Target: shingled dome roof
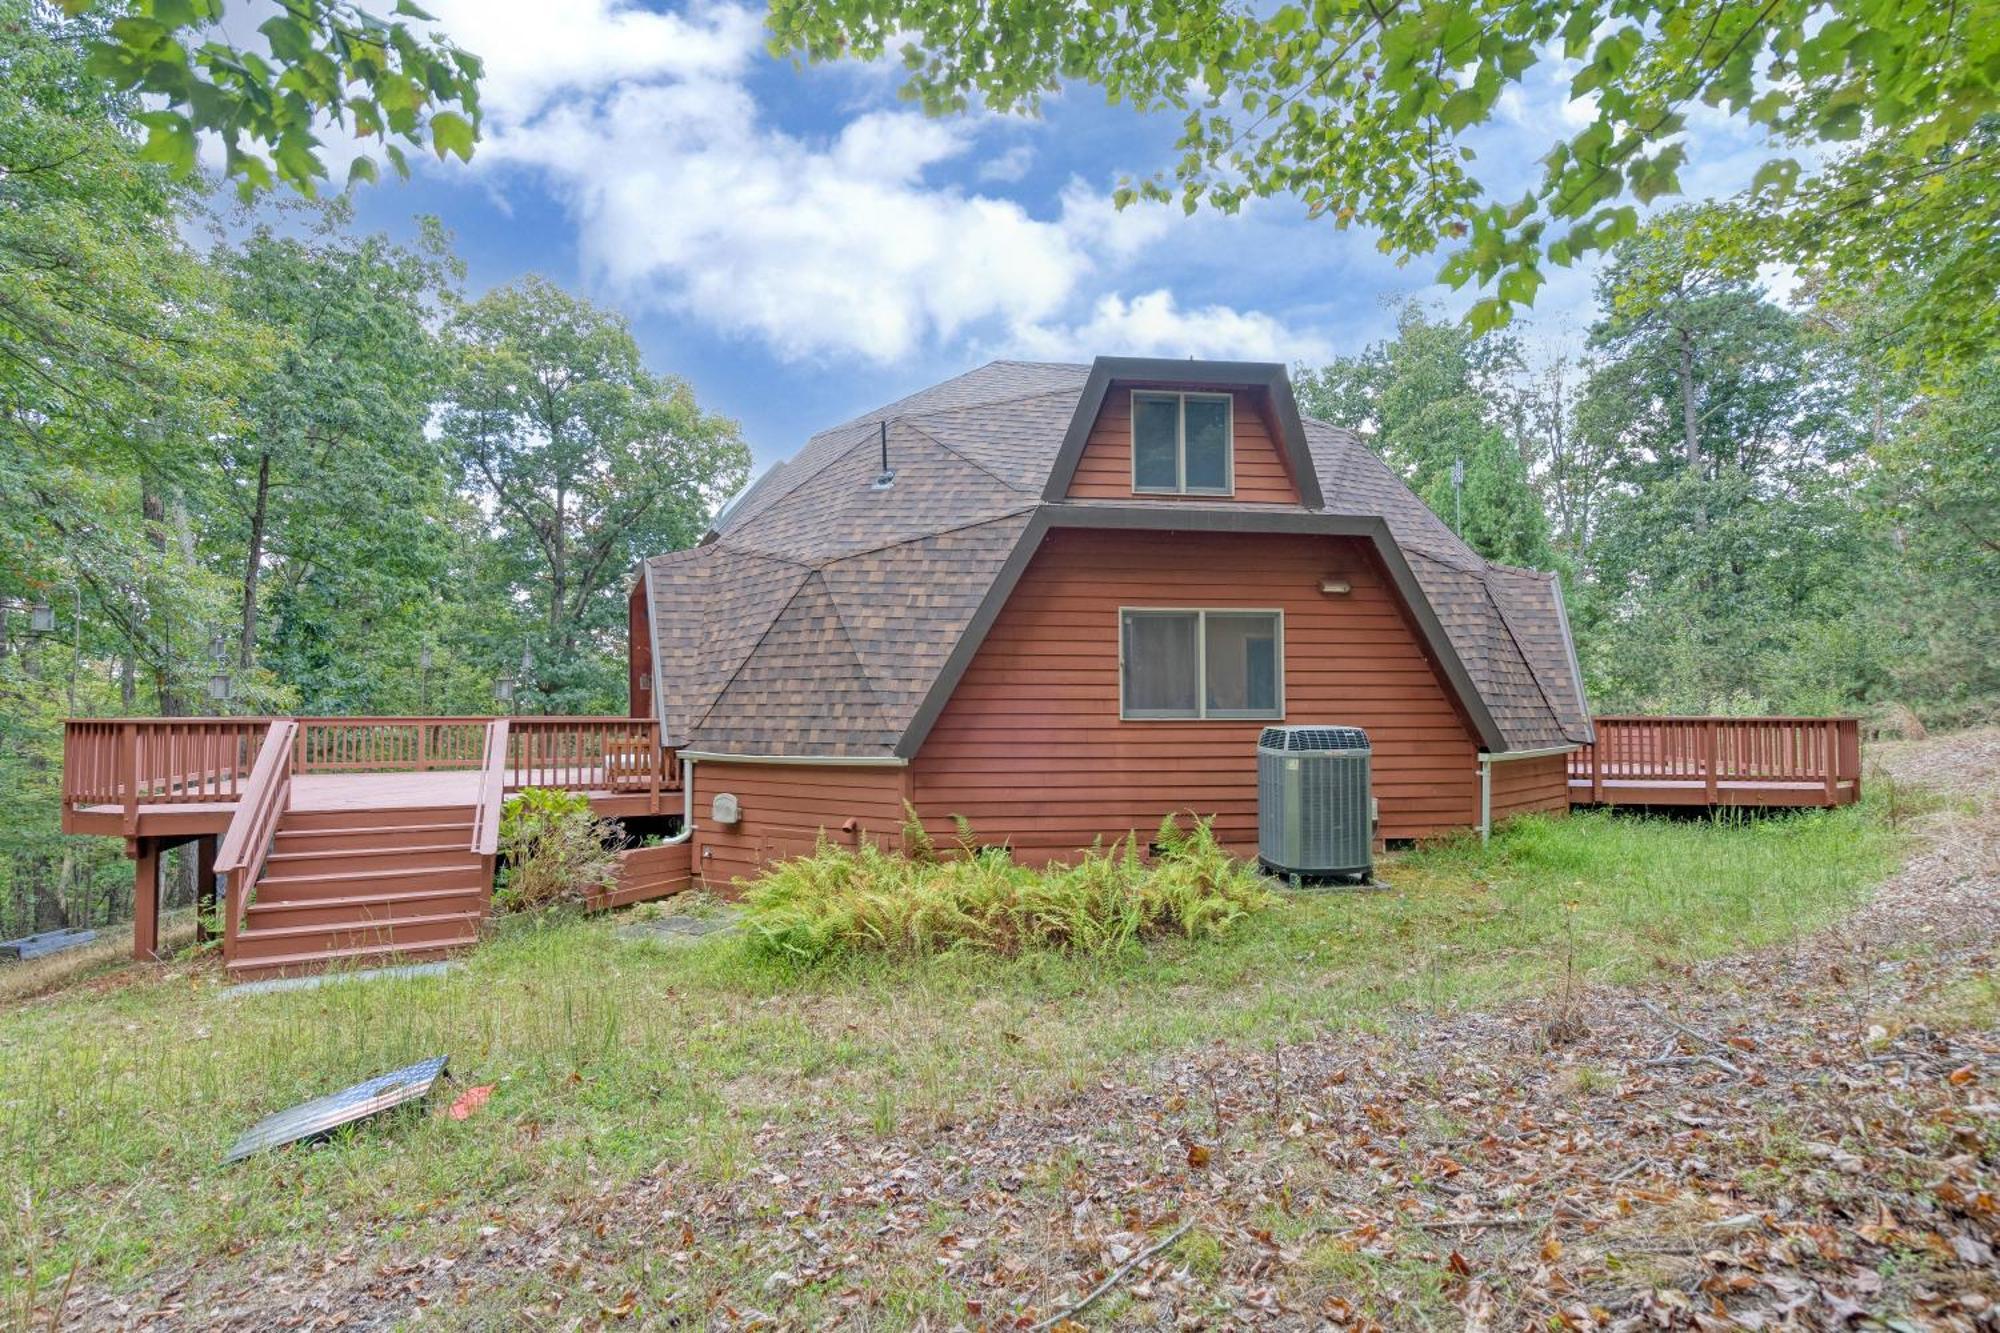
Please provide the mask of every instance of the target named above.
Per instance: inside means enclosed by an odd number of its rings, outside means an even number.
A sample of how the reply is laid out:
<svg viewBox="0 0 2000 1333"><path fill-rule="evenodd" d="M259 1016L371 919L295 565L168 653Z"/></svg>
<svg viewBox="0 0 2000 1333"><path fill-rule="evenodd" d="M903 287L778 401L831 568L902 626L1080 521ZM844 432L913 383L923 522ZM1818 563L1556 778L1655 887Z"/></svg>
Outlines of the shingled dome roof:
<svg viewBox="0 0 2000 1333"><path fill-rule="evenodd" d="M1100 359L1093 366L996 361L813 436L794 458L774 466L724 508L700 546L646 561L660 721L669 745L703 753L861 760L912 756L1044 531L1057 526L1241 530L1352 535L1371 538L1490 752L1550 749L1589 740L1589 716L1555 576L1488 563L1457 538L1352 431L1298 417L1281 365ZM1267 389L1304 504L1248 506L1225 501L1075 501L1062 498L1097 407L1113 380L1191 381ZM894 481L877 486L886 441Z"/></svg>

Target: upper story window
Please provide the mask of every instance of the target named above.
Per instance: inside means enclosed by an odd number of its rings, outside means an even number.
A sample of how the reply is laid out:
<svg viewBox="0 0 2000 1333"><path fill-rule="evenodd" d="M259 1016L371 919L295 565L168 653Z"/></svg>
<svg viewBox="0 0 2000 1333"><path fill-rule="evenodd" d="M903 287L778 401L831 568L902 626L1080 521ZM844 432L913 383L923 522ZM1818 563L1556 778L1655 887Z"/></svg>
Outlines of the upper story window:
<svg viewBox="0 0 2000 1333"><path fill-rule="evenodd" d="M1233 494L1232 399L1228 394L1132 391L1133 462L1133 490L1137 493L1224 495Z"/></svg>

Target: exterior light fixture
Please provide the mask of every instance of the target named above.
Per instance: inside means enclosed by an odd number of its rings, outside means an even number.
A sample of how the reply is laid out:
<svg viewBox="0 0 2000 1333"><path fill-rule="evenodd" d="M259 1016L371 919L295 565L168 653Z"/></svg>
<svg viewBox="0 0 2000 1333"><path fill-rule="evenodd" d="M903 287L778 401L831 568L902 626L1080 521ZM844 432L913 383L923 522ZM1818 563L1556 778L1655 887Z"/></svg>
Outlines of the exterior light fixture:
<svg viewBox="0 0 2000 1333"><path fill-rule="evenodd" d="M232 679L227 673L218 671L210 676L208 683L208 696L219 702L226 702L231 695Z"/></svg>
<svg viewBox="0 0 2000 1333"><path fill-rule="evenodd" d="M30 626L32 632L40 634L52 633L55 628L55 617L51 606L45 601L38 600L30 606Z"/></svg>
<svg viewBox="0 0 2000 1333"><path fill-rule="evenodd" d="M1345 595L1351 592L1351 583L1345 579L1328 577L1322 579L1319 584L1319 589L1323 594L1336 596Z"/></svg>
<svg viewBox="0 0 2000 1333"><path fill-rule="evenodd" d="M496 697L503 702L511 702L514 697L516 684L515 679L511 674L503 672L496 678L494 690Z"/></svg>

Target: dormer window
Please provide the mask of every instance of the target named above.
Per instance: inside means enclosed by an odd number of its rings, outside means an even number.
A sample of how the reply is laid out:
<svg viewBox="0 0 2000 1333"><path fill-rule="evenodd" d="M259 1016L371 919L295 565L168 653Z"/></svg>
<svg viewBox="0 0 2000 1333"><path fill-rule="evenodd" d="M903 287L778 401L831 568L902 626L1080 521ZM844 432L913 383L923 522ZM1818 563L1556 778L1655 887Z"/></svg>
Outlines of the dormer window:
<svg viewBox="0 0 2000 1333"><path fill-rule="evenodd" d="M1132 391L1133 491L1142 494L1225 495L1233 494L1232 401L1230 394Z"/></svg>

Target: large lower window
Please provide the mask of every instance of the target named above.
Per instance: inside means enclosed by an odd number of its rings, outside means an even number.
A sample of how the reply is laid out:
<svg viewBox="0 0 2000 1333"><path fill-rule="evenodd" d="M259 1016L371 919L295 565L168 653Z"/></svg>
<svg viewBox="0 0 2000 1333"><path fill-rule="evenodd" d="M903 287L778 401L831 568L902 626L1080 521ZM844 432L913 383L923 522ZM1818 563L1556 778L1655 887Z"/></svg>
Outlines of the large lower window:
<svg viewBox="0 0 2000 1333"><path fill-rule="evenodd" d="M1128 719L1275 718L1283 716L1282 661L1282 614L1276 611L1126 609L1121 612L1121 716Z"/></svg>
<svg viewBox="0 0 2000 1333"><path fill-rule="evenodd" d="M1135 492L1229 495L1233 490L1231 399L1228 394L1211 394L1135 391L1132 396L1133 448L1133 487Z"/></svg>

